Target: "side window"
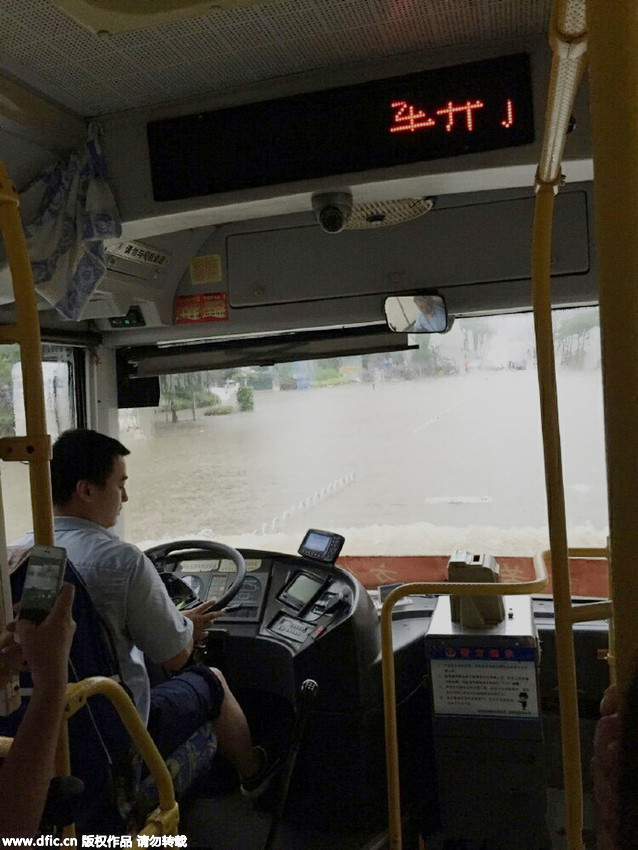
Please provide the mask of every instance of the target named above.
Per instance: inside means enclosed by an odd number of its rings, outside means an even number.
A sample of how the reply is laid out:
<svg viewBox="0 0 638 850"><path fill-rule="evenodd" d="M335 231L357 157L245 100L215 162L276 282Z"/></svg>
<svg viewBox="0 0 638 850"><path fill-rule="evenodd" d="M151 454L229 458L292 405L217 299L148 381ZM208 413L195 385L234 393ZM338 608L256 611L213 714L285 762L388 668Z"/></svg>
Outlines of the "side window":
<svg viewBox="0 0 638 850"><path fill-rule="evenodd" d="M53 441L63 431L76 425L78 421L76 399L76 360L71 349L65 346L44 344L42 348L42 363L45 411L47 430ZM22 436L26 434L26 422L22 368L18 345L0 345L0 437ZM0 462L2 494L7 541L11 541L32 528L31 503L28 464L16 462Z"/></svg>

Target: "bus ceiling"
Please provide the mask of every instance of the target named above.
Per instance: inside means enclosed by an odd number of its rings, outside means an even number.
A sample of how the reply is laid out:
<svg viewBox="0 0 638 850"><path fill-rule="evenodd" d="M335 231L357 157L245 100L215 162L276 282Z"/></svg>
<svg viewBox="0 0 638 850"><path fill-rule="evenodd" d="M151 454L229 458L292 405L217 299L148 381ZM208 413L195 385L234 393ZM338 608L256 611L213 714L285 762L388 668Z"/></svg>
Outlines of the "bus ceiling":
<svg viewBox="0 0 638 850"><path fill-rule="evenodd" d="M369 45L388 41L388 22L379 9L363 0L344 5L328 28L349 48L338 58L334 38L300 45L308 24L327 26L314 3L261 3L245 9L211 10L162 23L142 16L134 24L123 20L97 32L92 23L72 16L61 0L43 15L31 9L28 32L13 7L2 14L13 39L0 59L0 154L19 189L25 190L44 168L77 148L83 124L99 135L122 224L121 238L107 240L107 274L74 321L98 329L113 347L155 341L311 330L384 322L384 297L415 289L436 289L445 297L450 315L530 308L529 268L534 172L540 157L544 107L552 55L546 38L550 2L504 10L497 3L485 20L468 5L467 16L451 15L447 2L434 3L437 21L419 5L397 12L395 41L382 60ZM591 168L587 94L583 86L575 104L576 129L569 137L564 165L568 183L557 202L554 299L558 306L596 301L591 232ZM65 63L51 61L53 17L58 35L65 34ZM27 190L20 195L26 223L37 215L37 204ZM219 60L231 45L236 68L244 62L245 79ZM11 309L11 286L0 274L0 303ZM282 62L281 39L288 38L297 63ZM43 326L69 325L48 310L42 313ZM491 245L476 244L475 233L492 233ZM188 65L188 74L176 72L179 53ZM139 39L154 47L140 60ZM428 31L427 50L412 34ZM238 126L253 128L241 145ZM214 50L222 32L226 51Z"/></svg>

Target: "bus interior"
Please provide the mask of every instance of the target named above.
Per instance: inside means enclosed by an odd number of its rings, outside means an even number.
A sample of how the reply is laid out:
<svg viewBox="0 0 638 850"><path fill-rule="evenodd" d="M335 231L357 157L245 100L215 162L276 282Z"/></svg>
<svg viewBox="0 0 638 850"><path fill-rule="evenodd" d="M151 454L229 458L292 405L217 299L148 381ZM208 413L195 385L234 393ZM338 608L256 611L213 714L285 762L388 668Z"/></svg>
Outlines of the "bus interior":
<svg viewBox="0 0 638 850"><path fill-rule="evenodd" d="M254 805L224 785L181 801L179 831L191 847L368 850L419 846L431 850L582 850L596 847L597 821L588 767L601 696L610 682L610 530L619 535L617 588L631 547L635 487L607 487L635 471L635 396L622 383L636 378L636 349L623 345L618 327L635 328L635 294L601 297L598 182L594 183L592 80L583 72L590 21L604 19L601 3L500 0L237 0L127 3L122 0L4 0L0 9L0 155L19 200L37 299L47 431L53 439L69 427L89 427L116 437L128 447L129 499L115 530L151 554L178 606L226 594L230 607L210 633L202 657L224 671L255 732L292 753L282 795ZM8 332L0 345L0 426L3 440L27 434L20 347ZM576 749L565 750L565 700L559 693L558 593L584 615L573 619ZM28 468L2 455L2 487L7 541L33 528ZM539 181L556 199L548 230L546 330L532 273ZM442 332L420 332L414 298L437 296L446 313ZM509 584L507 595L449 596L428 586L465 581ZM14 279L5 256L0 269L0 323L11 328L17 319ZM560 109L564 130L548 177L538 167L548 155L547 126ZM555 498L548 446L556 434L563 504ZM564 770L582 784L583 816L574 815ZM633 651L630 610L616 625L617 646ZM388 693L396 720L399 792L389 772L394 763ZM247 570L240 576L217 543L240 552ZM570 80L557 80L556 56L572 63ZM383 622L387 616L392 663L390 692ZM567 586L554 565L568 559ZM624 413L628 430L619 438L616 423ZM574 92L561 102L561 83Z"/></svg>

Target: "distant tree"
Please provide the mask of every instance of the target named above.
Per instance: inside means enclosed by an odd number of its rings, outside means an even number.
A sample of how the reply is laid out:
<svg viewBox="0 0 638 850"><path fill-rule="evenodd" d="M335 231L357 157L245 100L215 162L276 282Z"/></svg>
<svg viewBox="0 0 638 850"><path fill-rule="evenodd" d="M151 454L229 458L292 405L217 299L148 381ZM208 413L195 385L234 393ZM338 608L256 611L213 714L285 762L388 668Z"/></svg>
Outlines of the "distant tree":
<svg viewBox="0 0 638 850"><path fill-rule="evenodd" d="M412 362L416 370L422 374L434 374L436 370L437 353L435 348L432 344L432 334L422 333L415 337L419 348L412 352Z"/></svg>
<svg viewBox="0 0 638 850"><path fill-rule="evenodd" d="M20 360L20 353L19 346L15 345L0 345L0 384L7 384L11 382L11 374L13 366Z"/></svg>
<svg viewBox="0 0 638 850"><path fill-rule="evenodd" d="M597 308L570 311L566 318L561 320L560 315L555 323L554 334L556 345L561 354L561 363L571 365L575 365L583 361L586 351L590 333L592 329L599 326L599 317Z"/></svg>
<svg viewBox="0 0 638 850"><path fill-rule="evenodd" d="M237 402L240 411L246 411L253 410L254 405L253 388L244 386L246 387L240 387L237 392Z"/></svg>
<svg viewBox="0 0 638 850"><path fill-rule="evenodd" d="M18 345L0 345L0 437L13 436L15 432L13 405L13 395L12 372L13 367L20 359L20 350Z"/></svg>
<svg viewBox="0 0 638 850"><path fill-rule="evenodd" d="M463 334L464 340L464 350L468 352L472 351L476 354L480 354L481 350L490 338L494 335L495 331L488 319L482 318L473 318L469 323L459 319L459 326Z"/></svg>

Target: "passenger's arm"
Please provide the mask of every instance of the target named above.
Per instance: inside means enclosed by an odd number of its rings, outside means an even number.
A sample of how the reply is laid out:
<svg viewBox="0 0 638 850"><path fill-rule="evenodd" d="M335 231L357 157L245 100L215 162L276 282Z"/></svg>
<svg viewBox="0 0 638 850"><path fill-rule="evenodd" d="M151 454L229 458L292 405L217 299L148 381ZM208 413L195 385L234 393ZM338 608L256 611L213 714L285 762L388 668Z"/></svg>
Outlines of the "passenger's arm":
<svg viewBox="0 0 638 850"><path fill-rule="evenodd" d="M611 685L605 692L600 708L601 716L596 726L594 740L594 754L591 764L591 770L595 796L598 807L599 824L598 831L598 850L614 850L616 843L617 811L618 756L621 726L618 710L618 691L616 685Z"/></svg>
<svg viewBox="0 0 638 850"><path fill-rule="evenodd" d="M8 754L0 770L0 837L36 837L54 768L55 755L65 703L68 657L75 627L71 613L74 591L72 585L64 584L53 610L39 626L24 619L10 624L10 629L17 635L23 658L30 668L33 681L33 694ZM16 658L16 644L4 645L3 658Z"/></svg>

